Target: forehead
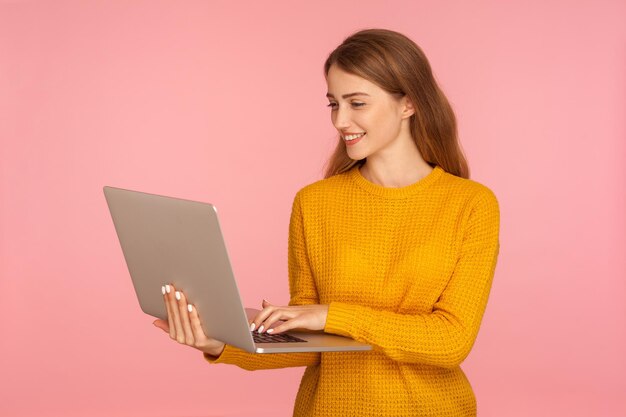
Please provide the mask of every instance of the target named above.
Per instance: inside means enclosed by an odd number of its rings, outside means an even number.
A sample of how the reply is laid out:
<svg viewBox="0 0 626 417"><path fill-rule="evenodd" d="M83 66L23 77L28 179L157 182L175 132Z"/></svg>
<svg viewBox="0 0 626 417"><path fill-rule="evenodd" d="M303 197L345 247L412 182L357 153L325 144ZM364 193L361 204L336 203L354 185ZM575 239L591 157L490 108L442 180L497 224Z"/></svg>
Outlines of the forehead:
<svg viewBox="0 0 626 417"><path fill-rule="evenodd" d="M334 65L332 65L329 70L326 79L329 94L332 94L335 98L339 98L341 95L356 92L363 92L372 95L377 95L384 91L373 83L357 75L346 72Z"/></svg>

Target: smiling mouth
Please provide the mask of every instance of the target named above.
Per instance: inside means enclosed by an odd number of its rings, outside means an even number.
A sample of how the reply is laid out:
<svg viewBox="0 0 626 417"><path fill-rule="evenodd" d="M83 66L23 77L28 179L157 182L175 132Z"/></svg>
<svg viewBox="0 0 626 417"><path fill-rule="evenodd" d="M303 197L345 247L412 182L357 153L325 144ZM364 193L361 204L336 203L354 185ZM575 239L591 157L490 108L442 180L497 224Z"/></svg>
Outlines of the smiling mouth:
<svg viewBox="0 0 626 417"><path fill-rule="evenodd" d="M362 137L367 133L365 132L360 132L362 133L347 135L343 136L343 139L346 141L352 141L358 139Z"/></svg>
<svg viewBox="0 0 626 417"><path fill-rule="evenodd" d="M347 147L353 146L360 142L362 138L367 134L364 132L360 134L350 135L346 135L346 137L344 137L344 141Z"/></svg>

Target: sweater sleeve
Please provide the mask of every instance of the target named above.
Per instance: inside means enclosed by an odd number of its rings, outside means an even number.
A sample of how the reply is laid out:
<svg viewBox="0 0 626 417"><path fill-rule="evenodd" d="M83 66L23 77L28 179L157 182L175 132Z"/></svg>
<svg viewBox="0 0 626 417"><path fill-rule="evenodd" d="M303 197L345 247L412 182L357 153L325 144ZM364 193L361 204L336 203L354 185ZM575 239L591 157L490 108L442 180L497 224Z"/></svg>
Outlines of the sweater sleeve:
<svg viewBox="0 0 626 417"><path fill-rule="evenodd" d="M456 367L467 357L476 339L489 294L499 251L499 205L493 193L487 189L474 198L462 236L459 258L447 284L430 313L410 315L372 309L364 306L335 302L330 303L325 332L347 336L373 345L395 361L420 363L449 368Z"/></svg>
<svg viewBox="0 0 626 417"><path fill-rule="evenodd" d="M288 269L290 293L290 305L318 304L317 292L306 251L304 227L299 192L293 202L289 228L288 251ZM227 344L219 357L215 357L205 353L204 357L209 363L216 364L220 363L233 364L243 369L250 370L270 369L317 365L320 361L320 352L277 354L253 354Z"/></svg>

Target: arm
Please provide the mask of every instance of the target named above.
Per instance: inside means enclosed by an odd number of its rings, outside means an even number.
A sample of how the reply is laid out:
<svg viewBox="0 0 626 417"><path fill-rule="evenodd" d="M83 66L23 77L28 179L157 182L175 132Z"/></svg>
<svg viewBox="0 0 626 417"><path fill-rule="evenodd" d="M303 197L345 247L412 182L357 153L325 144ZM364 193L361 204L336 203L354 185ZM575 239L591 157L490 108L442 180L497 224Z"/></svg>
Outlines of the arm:
<svg viewBox="0 0 626 417"><path fill-rule="evenodd" d="M317 292L306 252L304 229L299 194L296 194L292 208L289 229L288 252L288 269L290 292L290 300L289 305L317 304L318 300ZM226 345L224 350L218 358L204 353L205 359L210 363L224 363L233 364L247 370L272 369L289 367L308 366L319 364L321 354L317 352L305 353L273 354L252 354L232 346Z"/></svg>
<svg viewBox="0 0 626 417"><path fill-rule="evenodd" d="M338 302L331 303L325 328L326 332L347 336L379 347L391 358L397 361L419 363L451 368L459 365L468 355L475 341L488 298L495 269L499 247L499 210L498 203L492 191L480 193L473 202L463 235L459 259L448 284L435 304L431 313L408 315L385 311L379 311L366 307Z"/></svg>

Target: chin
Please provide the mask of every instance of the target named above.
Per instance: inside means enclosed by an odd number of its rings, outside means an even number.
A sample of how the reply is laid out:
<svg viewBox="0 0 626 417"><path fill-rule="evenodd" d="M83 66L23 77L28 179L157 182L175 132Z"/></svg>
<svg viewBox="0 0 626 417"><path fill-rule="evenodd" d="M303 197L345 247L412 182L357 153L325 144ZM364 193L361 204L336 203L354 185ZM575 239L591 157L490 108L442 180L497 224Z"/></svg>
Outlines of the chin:
<svg viewBox="0 0 626 417"><path fill-rule="evenodd" d="M348 154L348 157L353 160L356 161L363 161L365 158L365 156L357 155L356 156L354 155Z"/></svg>
<svg viewBox="0 0 626 417"><path fill-rule="evenodd" d="M367 155L365 153L361 152L357 152L351 151L348 147L347 152L347 154L349 158L353 160L358 161L365 159Z"/></svg>

